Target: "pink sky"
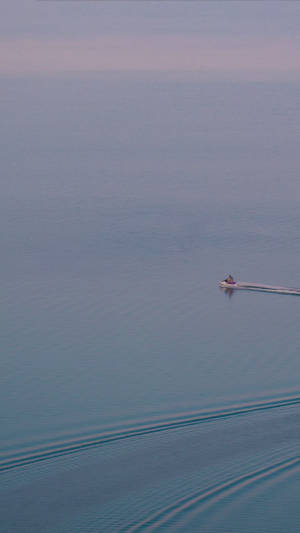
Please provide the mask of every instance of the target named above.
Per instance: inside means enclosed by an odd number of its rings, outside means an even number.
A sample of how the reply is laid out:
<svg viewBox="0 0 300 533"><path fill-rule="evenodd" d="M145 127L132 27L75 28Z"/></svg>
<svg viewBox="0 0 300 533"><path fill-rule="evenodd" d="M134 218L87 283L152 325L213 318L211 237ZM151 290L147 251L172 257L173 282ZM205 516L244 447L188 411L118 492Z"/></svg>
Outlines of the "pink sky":
<svg viewBox="0 0 300 533"><path fill-rule="evenodd" d="M244 2L245 6L239 6L240 2L199 2L200 8L189 2L168 2L156 12L151 5L140 6L133 2L28 2L27 6L17 0L13 0L4 17L6 31L0 42L0 71L1 75L115 71L126 72L189 72L205 78L236 79L300 79L300 41L291 24L300 10L291 11L291 2L282 2L288 7L282 13L286 15L281 26L274 14L275 2L262 2L260 7L256 2ZM19 7L23 23L18 25L13 15Z"/></svg>

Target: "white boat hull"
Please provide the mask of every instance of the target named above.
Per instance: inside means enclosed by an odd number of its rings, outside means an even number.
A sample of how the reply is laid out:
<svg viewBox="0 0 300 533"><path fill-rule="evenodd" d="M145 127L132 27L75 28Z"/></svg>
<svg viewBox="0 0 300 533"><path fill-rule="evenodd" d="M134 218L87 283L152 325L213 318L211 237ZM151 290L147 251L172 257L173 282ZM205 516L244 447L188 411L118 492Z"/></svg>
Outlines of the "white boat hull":
<svg viewBox="0 0 300 533"><path fill-rule="evenodd" d="M225 281L220 281L219 284L221 287L226 288L238 288L238 283L234 282L233 283L229 283Z"/></svg>

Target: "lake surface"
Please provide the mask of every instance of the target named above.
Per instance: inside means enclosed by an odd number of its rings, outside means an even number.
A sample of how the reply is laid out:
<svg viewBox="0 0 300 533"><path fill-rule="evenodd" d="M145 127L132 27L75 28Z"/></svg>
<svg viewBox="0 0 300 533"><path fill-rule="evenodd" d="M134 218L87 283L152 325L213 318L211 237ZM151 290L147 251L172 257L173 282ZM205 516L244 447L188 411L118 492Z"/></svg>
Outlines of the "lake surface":
<svg viewBox="0 0 300 533"><path fill-rule="evenodd" d="M231 273L238 281L300 287L299 202L299 85L274 83L206 83L110 78L94 79L1 80L2 194L0 202L1 230L1 424L0 485L2 504L1 531L25 533L191 531L251 533L255 531L290 533L299 531L300 463L300 372L299 341L300 297L246 291L224 292L217 284Z"/></svg>

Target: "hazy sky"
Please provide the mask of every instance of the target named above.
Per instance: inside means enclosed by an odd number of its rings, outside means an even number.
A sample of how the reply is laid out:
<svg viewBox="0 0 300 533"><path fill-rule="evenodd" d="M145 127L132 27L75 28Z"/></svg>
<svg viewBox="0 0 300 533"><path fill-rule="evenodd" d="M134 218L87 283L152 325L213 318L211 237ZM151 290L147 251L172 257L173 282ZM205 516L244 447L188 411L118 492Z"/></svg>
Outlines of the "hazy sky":
<svg viewBox="0 0 300 533"><path fill-rule="evenodd" d="M0 71L5 77L9 74L49 74L59 72L71 72L132 71L189 72L200 76L216 79L277 79L281 80L300 79L300 1L249 0L220 1L124 0L65 1L61 0L2 0L0 11Z"/></svg>

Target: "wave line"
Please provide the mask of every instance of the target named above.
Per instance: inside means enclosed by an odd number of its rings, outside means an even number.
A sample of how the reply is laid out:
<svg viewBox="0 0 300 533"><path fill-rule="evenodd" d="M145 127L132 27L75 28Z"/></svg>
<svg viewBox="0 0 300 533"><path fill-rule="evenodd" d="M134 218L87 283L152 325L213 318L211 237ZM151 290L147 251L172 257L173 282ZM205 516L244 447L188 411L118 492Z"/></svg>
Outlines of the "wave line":
<svg viewBox="0 0 300 533"><path fill-rule="evenodd" d="M278 399L263 403L253 403L244 405L238 408L215 412L207 412L177 420L171 420L156 424L146 424L138 427L116 432L99 434L84 440L81 439L69 444L57 444L50 448L48 447L41 451L36 450L29 454L18 457L14 456L0 462L0 472L2 472L16 468L58 457L63 455L76 453L88 449L112 443L139 436L142 436L204 423L216 420L245 415L256 412L296 405L300 403L300 396L296 396L279 400Z"/></svg>
<svg viewBox="0 0 300 533"><path fill-rule="evenodd" d="M226 482L191 496L183 498L174 504L159 511L147 519L131 527L119 530L120 532L134 533L142 530L150 532L165 524L174 517L200 503L204 505L210 506L216 501L224 498L253 483L257 481L279 473L292 467L300 462L300 457L297 457L273 464L273 465L259 469Z"/></svg>

